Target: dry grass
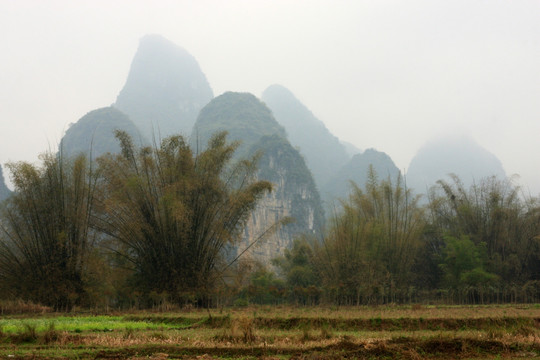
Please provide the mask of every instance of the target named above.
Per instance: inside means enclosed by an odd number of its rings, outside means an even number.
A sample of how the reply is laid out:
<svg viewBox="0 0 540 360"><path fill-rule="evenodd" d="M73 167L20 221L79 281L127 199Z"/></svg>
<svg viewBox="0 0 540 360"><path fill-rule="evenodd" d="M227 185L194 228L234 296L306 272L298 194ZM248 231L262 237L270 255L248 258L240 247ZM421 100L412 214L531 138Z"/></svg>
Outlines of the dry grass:
<svg viewBox="0 0 540 360"><path fill-rule="evenodd" d="M217 313L209 320L205 312L197 311L166 314L131 314L130 319L170 319L172 324L179 319L182 325L187 317L191 325L184 327L173 326L156 329L142 329L135 326L105 332L92 331L77 333L56 330L53 324L44 331L32 334L32 329L25 329L29 334L0 334L0 358L4 358L16 350L21 358L54 359L77 357L83 359L105 358L116 359L221 358L289 358L308 359L365 358L440 359L461 358L494 359L498 357L540 357L540 309L534 306L522 307L436 307L414 307L343 308L337 309L321 308L260 307L240 310L232 309L226 315ZM354 324L375 324L374 328L366 327L340 329L332 325L347 322ZM304 319L290 327L279 326L284 319ZM460 325L452 329L436 328L445 322ZM14 341L15 337L25 335L34 340ZM412 328L409 324L428 324L422 328ZM385 321L396 326L390 329L384 328Z"/></svg>
<svg viewBox="0 0 540 360"><path fill-rule="evenodd" d="M52 312L52 308L38 304L26 301L18 300L0 300L0 316L3 316L17 314L39 314L50 313Z"/></svg>

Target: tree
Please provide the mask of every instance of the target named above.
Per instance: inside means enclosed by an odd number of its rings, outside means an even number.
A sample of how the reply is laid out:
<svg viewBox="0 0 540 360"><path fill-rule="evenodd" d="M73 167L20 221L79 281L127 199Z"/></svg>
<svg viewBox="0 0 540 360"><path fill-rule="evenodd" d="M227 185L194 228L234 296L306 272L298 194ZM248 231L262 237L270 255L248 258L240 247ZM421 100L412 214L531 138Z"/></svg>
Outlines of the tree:
<svg viewBox="0 0 540 360"><path fill-rule="evenodd" d="M171 301L178 303L206 298L216 278L226 248L234 245L240 236L247 218L260 198L273 187L269 182L254 180L256 158L229 163L239 143L226 143L226 133L219 133L210 139L207 149L198 154L194 154L182 136L175 136L164 139L159 147L135 149L130 137L125 132L116 132L122 148L121 155L111 155L98 159L104 176L103 211L99 224L100 229L115 239L117 244L114 250L120 253L133 264L135 285L145 294L152 292L166 293Z"/></svg>
<svg viewBox="0 0 540 360"><path fill-rule="evenodd" d="M47 153L41 156L41 167L24 162L12 163L8 164L16 190L2 208L0 251L0 286L5 294L42 303L51 306L57 310L68 310L85 299L85 275L88 257L94 245L95 235L90 229L90 222L94 204L94 199L97 183L97 177L88 160L82 155L74 159L68 159L59 154Z"/></svg>
<svg viewBox="0 0 540 360"><path fill-rule="evenodd" d="M494 177L485 178L474 184L469 189L465 189L460 179L452 175L452 182L438 181L438 187L432 190L430 197L430 206L433 222L437 227L441 237L447 234L457 238L463 235L468 236L474 244L484 243L487 251L487 264L489 268L507 280L524 279L528 278L534 270L527 265L538 256L538 236L540 232L540 210L538 202L534 199L525 199L520 193L519 187L514 185L510 179L501 180Z"/></svg>
<svg viewBox="0 0 540 360"><path fill-rule="evenodd" d="M287 287L295 303L312 304L317 302L321 291L319 287L320 282L317 276L313 259L313 249L306 237L294 239L292 248L284 250L284 255L273 260L273 264L278 267L282 275L285 279Z"/></svg>
<svg viewBox="0 0 540 360"><path fill-rule="evenodd" d="M527 199L521 194L518 186L514 185L511 179L484 178L467 189L457 176L452 175L450 182L441 180L436 187L431 190L429 207L434 238L441 240L448 236L458 239L467 237L475 247L485 247L485 260L482 268L488 273L498 275L500 289L493 289L492 294L494 299L499 299L501 295L504 300L515 300L517 289L530 280L538 280L540 259L540 208L537 199ZM449 244L439 241L443 250Z"/></svg>
<svg viewBox="0 0 540 360"><path fill-rule="evenodd" d="M394 185L390 179L380 181L371 167L364 192L354 182L348 201L342 201L342 211L331 220L330 228L322 243L316 247L316 256L323 280L327 288L332 289L339 302L351 303L368 302L374 300L395 301L406 296L412 277L411 271L424 227L423 211L417 204L418 199L404 186L400 176Z"/></svg>
<svg viewBox="0 0 540 360"><path fill-rule="evenodd" d="M445 246L443 251L442 262L440 266L443 271L443 278L444 286L457 292L461 301L463 300L463 296L479 294L482 302L485 287L495 283L497 280L497 276L484 270L484 266L486 258L486 251L485 242L475 245L468 237L464 236L457 238L449 236L445 238Z"/></svg>
<svg viewBox="0 0 540 360"><path fill-rule="evenodd" d="M242 291L241 298L248 300L247 303L265 304L276 304L282 301L285 293L285 285L283 281L276 278L274 273L269 271L263 266L260 264L256 264L255 271L252 272L250 276L250 284Z"/></svg>

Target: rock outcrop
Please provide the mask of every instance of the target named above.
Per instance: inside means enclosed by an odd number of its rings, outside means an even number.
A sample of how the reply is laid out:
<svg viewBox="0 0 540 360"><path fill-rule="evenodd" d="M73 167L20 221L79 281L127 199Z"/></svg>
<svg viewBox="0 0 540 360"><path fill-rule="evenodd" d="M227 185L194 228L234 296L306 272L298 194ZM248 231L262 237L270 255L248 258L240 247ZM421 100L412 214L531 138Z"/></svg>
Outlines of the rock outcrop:
<svg viewBox="0 0 540 360"><path fill-rule="evenodd" d="M302 156L291 145L286 139L274 134L260 139L252 148L253 152L261 151L262 155L259 164L258 179L269 181L275 185L273 191L262 199L250 218L243 241L239 246L240 250L262 235L274 222L287 217L292 218L293 222L282 227L276 232L267 237L263 238L258 246L254 246L251 253L253 257L266 263L279 256L283 256L283 250L290 247L295 237L303 235L317 235L322 233L324 218L320 197L310 172Z"/></svg>
<svg viewBox="0 0 540 360"><path fill-rule="evenodd" d="M139 47L131 65L130 71L125 85L119 94L114 106L128 115L146 138L150 140L162 138L175 134L189 135L200 109L206 105L214 96L206 78L194 57L185 50L159 35L147 35L140 40Z"/></svg>
<svg viewBox="0 0 540 360"><path fill-rule="evenodd" d="M317 189L312 176L301 155L287 140L285 130L276 121L267 107L253 95L245 93L226 93L214 99L201 111L194 128L192 139L196 138L196 144L206 144L211 135L219 131L228 131L230 141L240 140L242 144L236 154L237 158L251 157L257 152L261 153L258 165L257 178L270 181L275 185L273 191L264 197L252 214L242 240L235 250L238 253L257 240L256 245L250 248L248 253L255 259L268 264L272 258L282 255L285 248L291 246L294 238L301 234L317 234L322 228L324 218ZM278 232L268 237L258 240L264 232L281 219L291 216L294 222L281 228Z"/></svg>
<svg viewBox="0 0 540 360"><path fill-rule="evenodd" d="M312 172L319 189L350 159L345 146L340 142L338 138L331 134L322 121L316 118L313 113L294 96L292 92L280 85L272 85L263 92L262 99L265 104L271 109L276 120L283 126L289 135L289 139L292 145L299 148L307 163Z"/></svg>
<svg viewBox="0 0 540 360"><path fill-rule="evenodd" d="M118 141L115 137L115 130L122 130L128 133L132 138L135 144L141 144L145 143L138 131L136 127L126 114L113 107L106 107L89 112L75 123L70 126L61 140L60 148L64 155L71 156L75 156L81 153L87 154L90 158L94 159L107 152L114 153L120 152L120 146Z"/></svg>

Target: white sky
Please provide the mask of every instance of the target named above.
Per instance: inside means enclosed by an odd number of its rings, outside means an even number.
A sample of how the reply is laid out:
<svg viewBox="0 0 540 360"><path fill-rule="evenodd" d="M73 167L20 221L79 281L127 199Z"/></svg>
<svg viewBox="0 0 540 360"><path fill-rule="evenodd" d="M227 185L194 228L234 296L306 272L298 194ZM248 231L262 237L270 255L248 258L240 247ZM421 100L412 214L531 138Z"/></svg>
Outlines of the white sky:
<svg viewBox="0 0 540 360"><path fill-rule="evenodd" d="M19 160L35 161L38 154L57 144L68 125L94 109L112 104L125 81L140 37L149 33L159 33L187 50L197 59L216 96L228 90L251 92L258 96L269 85L279 83L290 89L335 135L364 149L374 147L389 154L400 169L405 169L418 149L430 139L449 133L466 133L501 159L507 174L521 174L521 184L537 195L540 190L540 0L405 0L383 1L296 0L102 1L48 1L0 0L0 163Z"/></svg>

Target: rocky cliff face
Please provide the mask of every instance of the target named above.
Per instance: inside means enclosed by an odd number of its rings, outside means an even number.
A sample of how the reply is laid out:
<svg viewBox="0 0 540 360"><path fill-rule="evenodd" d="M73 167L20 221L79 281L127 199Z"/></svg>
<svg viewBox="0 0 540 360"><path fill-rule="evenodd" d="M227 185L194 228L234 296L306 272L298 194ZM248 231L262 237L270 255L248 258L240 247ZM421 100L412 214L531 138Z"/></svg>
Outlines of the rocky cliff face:
<svg viewBox="0 0 540 360"><path fill-rule="evenodd" d="M307 163L312 172L319 189L331 178L334 173L340 169L350 158L344 145L340 142L338 138L331 134L322 121L316 118L311 111L296 98L289 90L282 86L278 85L272 85L263 92L262 99L265 103L272 111L277 121L283 126L289 135L289 139L292 145L299 148Z"/></svg>
<svg viewBox="0 0 540 360"><path fill-rule="evenodd" d="M238 140L243 142L236 155L241 158L250 157L258 151L262 154L258 164L257 178L271 181L274 185L272 193L264 197L250 218L241 243L234 251L238 253L257 240L256 245L250 248L248 254L253 258L268 264L272 258L283 254L284 249L290 246L294 237L300 234L314 234L321 230L324 218L317 189L311 174L299 152L288 141L284 130L273 117L270 110L252 94L227 93L214 99L201 111L194 128L192 139L197 138L197 144L205 144L212 133L225 130L229 132L229 140ZM294 218L294 222L282 228L274 234L257 241L266 231L279 220L289 216Z"/></svg>
<svg viewBox="0 0 540 360"><path fill-rule="evenodd" d="M478 181L482 178L490 176L496 176L502 178L506 176L505 172L499 159L494 155L479 145L473 139L466 137L459 136L455 137L450 137L429 143L419 150L419 151L412 160L407 171L407 185L417 193L426 193L427 189L435 184L439 179L448 179L448 175L452 173L458 176L466 187L472 185L474 181Z"/></svg>
<svg viewBox="0 0 540 360"><path fill-rule="evenodd" d="M0 165L0 201L2 201L9 197L11 195L11 191L7 187L5 183L5 179L4 179L2 167Z"/></svg>
<svg viewBox="0 0 540 360"><path fill-rule="evenodd" d="M87 154L92 158L96 158L107 152L116 153L120 153L120 145L114 134L115 130L122 130L128 133L132 138L135 144L141 144L145 142L142 138L139 132L131 120L125 114L113 107L107 107L91 111L80 119L67 130L61 141L60 147L64 155L73 156L83 153Z"/></svg>
<svg viewBox="0 0 540 360"><path fill-rule="evenodd" d="M258 178L272 182L274 186L274 190L264 197L251 216L242 242L239 246L240 251L264 234L270 226L280 219L288 217L292 218L293 222L282 227L276 232L260 240L258 244L251 249L250 254L256 259L268 264L273 259L284 254L283 250L291 247L294 238L303 234L308 235L316 235L321 234L324 223L324 216L319 195L312 177L301 155L289 144L287 140L277 135L264 137L252 147L252 151L262 151L262 156L259 162Z"/></svg>
<svg viewBox="0 0 540 360"><path fill-rule="evenodd" d="M163 138L175 134L189 135L193 125L201 108L207 104L213 97L213 93L195 58L182 48L158 35L149 35L142 38L135 56L125 85L118 96L114 106L128 115L145 137L149 140Z"/></svg>

